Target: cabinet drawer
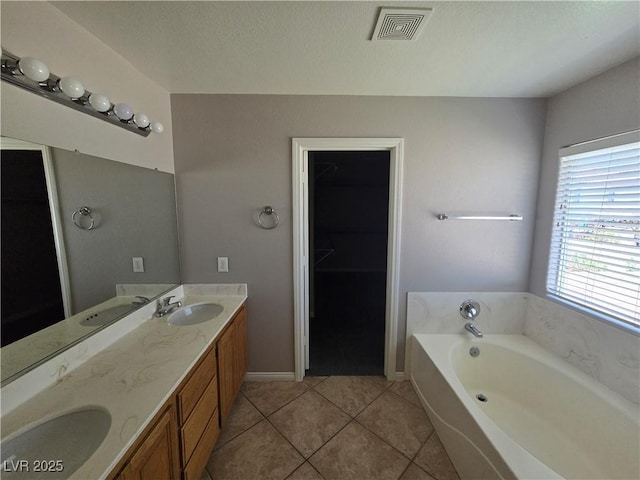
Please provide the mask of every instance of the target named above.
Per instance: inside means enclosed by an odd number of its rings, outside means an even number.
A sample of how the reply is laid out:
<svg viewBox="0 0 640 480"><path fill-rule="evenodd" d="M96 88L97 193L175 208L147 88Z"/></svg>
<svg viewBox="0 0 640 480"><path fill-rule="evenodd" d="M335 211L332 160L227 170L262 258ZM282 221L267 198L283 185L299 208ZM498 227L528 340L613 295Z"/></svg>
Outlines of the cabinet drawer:
<svg viewBox="0 0 640 480"><path fill-rule="evenodd" d="M181 429L181 444L184 462L188 462L200 440L212 415L216 412L216 422L217 420L218 394L217 381L215 377L207 386L205 391Z"/></svg>
<svg viewBox="0 0 640 480"><path fill-rule="evenodd" d="M217 368L216 353L216 349L214 348L208 352L184 385L177 396L178 402L178 419L179 425L183 425L195 407L198 401L210 382L216 375Z"/></svg>
<svg viewBox="0 0 640 480"><path fill-rule="evenodd" d="M212 452L220 431L218 420L218 410L216 409L205 428L204 432L200 441L197 445L193 454L183 471L183 480L200 480L204 469Z"/></svg>

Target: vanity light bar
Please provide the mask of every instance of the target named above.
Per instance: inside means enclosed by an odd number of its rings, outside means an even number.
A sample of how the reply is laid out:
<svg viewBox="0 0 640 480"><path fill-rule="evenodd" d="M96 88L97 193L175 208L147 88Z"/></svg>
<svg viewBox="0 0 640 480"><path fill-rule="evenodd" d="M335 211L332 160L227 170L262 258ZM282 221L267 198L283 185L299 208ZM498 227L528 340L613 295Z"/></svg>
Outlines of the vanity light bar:
<svg viewBox="0 0 640 480"><path fill-rule="evenodd" d="M49 72L47 66L40 60L30 57L20 58L2 49L0 71L2 80L61 104L110 123L142 136L147 137L151 132L161 133L165 130L160 122L151 122L145 114L139 113L135 114L130 106L124 103L112 104L106 96L85 90L81 82L74 77L67 76L61 78Z"/></svg>

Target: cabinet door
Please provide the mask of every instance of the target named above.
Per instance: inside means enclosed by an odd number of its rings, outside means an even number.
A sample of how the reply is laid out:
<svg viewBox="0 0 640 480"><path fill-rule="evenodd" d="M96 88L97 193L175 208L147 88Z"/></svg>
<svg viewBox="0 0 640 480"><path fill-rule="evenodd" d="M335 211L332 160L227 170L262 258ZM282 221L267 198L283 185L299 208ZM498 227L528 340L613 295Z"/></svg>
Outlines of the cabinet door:
<svg viewBox="0 0 640 480"><path fill-rule="evenodd" d="M225 331L220 338L217 345L218 351L219 404L221 421L224 421L228 415L234 400L236 391L235 370L235 355L234 334L235 330L233 322Z"/></svg>
<svg viewBox="0 0 640 480"><path fill-rule="evenodd" d="M179 460L177 445L177 436L174 406L170 406L163 414L129 460L118 478L124 480L168 480L180 478Z"/></svg>

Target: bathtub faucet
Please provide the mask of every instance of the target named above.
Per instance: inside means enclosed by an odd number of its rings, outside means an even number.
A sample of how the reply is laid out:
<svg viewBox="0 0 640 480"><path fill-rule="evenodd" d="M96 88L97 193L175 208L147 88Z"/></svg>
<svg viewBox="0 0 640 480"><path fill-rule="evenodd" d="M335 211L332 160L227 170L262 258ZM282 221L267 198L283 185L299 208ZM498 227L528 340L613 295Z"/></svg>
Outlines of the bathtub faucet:
<svg viewBox="0 0 640 480"><path fill-rule="evenodd" d="M482 332L481 332L475 324L471 322L466 322L464 329L471 333L477 338L482 338L483 336Z"/></svg>

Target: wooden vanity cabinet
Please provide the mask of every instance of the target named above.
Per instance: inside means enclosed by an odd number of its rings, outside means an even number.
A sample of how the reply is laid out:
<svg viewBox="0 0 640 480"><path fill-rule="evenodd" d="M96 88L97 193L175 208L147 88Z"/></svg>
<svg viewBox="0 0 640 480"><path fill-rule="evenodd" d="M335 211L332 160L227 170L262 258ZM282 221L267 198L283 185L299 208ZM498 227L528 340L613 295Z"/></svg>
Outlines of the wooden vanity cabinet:
<svg viewBox="0 0 640 480"><path fill-rule="evenodd" d="M165 407L156 417L151 427L147 428L141 436L142 440L138 441L134 446L131 453L120 467L115 469L119 474L107 477L118 480L145 480L149 479L160 480L172 480L180 477L180 469L177 436L176 414L173 402L169 402Z"/></svg>
<svg viewBox="0 0 640 480"><path fill-rule="evenodd" d="M230 321L216 341L208 348L178 387L162 410L125 457L113 471L119 473L108 475L108 480L162 480L166 479L199 480L216 443L222 422L227 416L244 379L247 368L247 334L246 309L244 304Z"/></svg>
<svg viewBox="0 0 640 480"><path fill-rule="evenodd" d="M220 415L221 423L226 420L244 379L247 369L247 337L246 308L243 306L236 314L228 326L221 335L218 344L218 371L219 381Z"/></svg>
<svg viewBox="0 0 640 480"><path fill-rule="evenodd" d="M218 386L217 363L217 348L215 343L203 356L177 390L176 398L177 404L182 476L183 480L199 480L201 476L219 434Z"/></svg>
<svg viewBox="0 0 640 480"><path fill-rule="evenodd" d="M182 480L199 480L214 447L223 421L227 416L244 379L247 368L247 337L246 308L244 304L233 317L215 343L203 356L177 390L176 399L178 418L182 472Z"/></svg>

